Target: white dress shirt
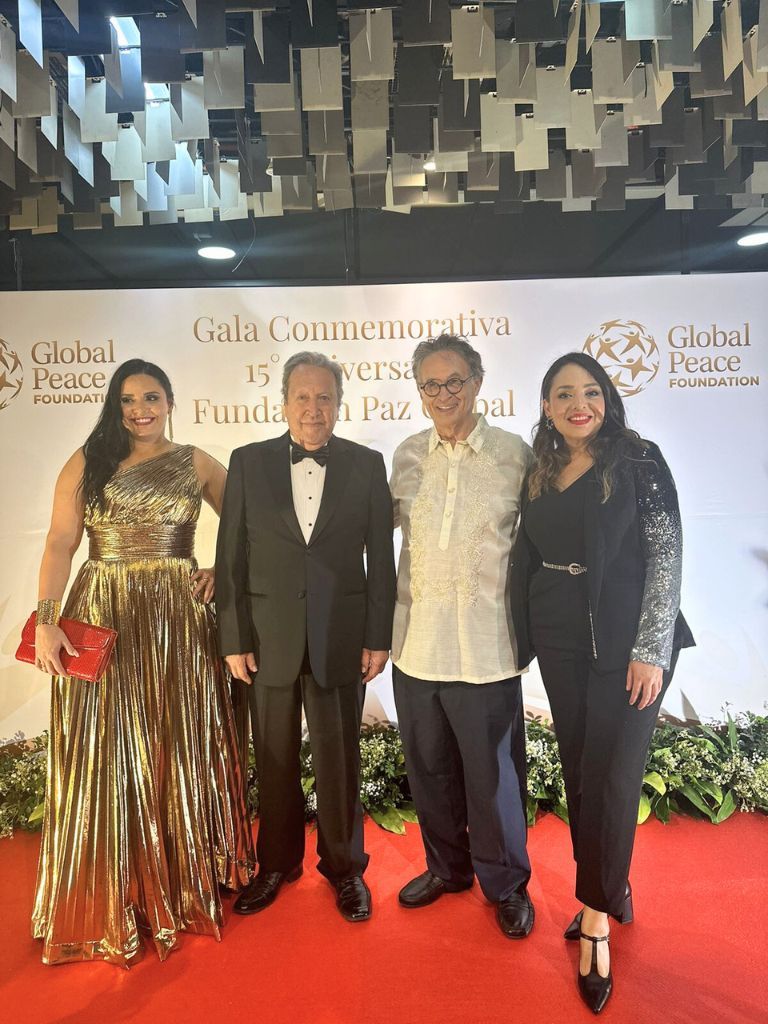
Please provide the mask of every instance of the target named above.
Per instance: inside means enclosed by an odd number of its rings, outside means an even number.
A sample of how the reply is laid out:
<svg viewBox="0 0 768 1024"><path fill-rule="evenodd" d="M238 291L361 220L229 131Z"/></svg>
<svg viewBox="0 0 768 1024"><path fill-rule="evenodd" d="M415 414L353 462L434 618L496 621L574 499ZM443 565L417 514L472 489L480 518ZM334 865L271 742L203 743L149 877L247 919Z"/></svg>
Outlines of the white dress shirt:
<svg viewBox="0 0 768 1024"><path fill-rule="evenodd" d="M294 509L306 543L308 543L314 527L322 498L326 473L326 465L320 466L314 459L306 457L296 464L291 461L291 480ZM291 438L292 445L298 443Z"/></svg>
<svg viewBox="0 0 768 1024"><path fill-rule="evenodd" d="M532 458L531 450L519 436L492 426L481 415L469 437L453 446L441 440L434 427L407 438L395 451L391 484L396 525L401 526L403 541L399 563L392 649L392 662L407 675L427 680L485 683L516 676L515 650L508 610L509 558L517 527L522 482Z"/></svg>

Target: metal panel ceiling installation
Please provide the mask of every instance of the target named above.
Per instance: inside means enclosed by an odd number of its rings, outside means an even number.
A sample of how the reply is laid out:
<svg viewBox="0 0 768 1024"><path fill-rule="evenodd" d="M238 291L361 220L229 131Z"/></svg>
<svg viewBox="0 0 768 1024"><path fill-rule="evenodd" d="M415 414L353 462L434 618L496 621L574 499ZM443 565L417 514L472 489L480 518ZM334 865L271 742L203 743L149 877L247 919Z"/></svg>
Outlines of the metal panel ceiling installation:
<svg viewBox="0 0 768 1024"><path fill-rule="evenodd" d="M419 208L483 207L504 213L543 203L563 214L622 212L636 200L654 199L667 210L714 211L720 225L768 226L768 0L625 0L621 3L524 0L463 5L443 0L411 0L384 5L313 0L225 3L212 0L97 2L90 0L0 0L0 216L7 231L37 234L180 224L198 225L351 210L383 210L405 215Z"/></svg>

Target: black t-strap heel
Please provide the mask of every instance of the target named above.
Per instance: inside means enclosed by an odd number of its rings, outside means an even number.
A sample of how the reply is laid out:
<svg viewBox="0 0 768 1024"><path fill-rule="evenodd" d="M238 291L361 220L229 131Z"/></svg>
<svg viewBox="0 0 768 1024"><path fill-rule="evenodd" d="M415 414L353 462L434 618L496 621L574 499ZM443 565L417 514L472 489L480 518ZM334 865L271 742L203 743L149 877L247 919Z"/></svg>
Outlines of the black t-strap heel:
<svg viewBox="0 0 768 1024"><path fill-rule="evenodd" d="M633 920L633 907L631 887L628 881L622 912L621 919L617 918L621 924L630 924ZM580 932L583 910L581 910L575 916L563 933L564 938L569 941L577 941L580 936Z"/></svg>
<svg viewBox="0 0 768 1024"><path fill-rule="evenodd" d="M610 935L596 937L588 935L580 930L579 938L592 942L592 950L590 970L586 976L578 972L578 983L581 996L586 1005L596 1014L600 1013L606 1004L613 988L613 980L610 968L607 977L603 977L598 973L597 956L597 944L601 942L609 943Z"/></svg>

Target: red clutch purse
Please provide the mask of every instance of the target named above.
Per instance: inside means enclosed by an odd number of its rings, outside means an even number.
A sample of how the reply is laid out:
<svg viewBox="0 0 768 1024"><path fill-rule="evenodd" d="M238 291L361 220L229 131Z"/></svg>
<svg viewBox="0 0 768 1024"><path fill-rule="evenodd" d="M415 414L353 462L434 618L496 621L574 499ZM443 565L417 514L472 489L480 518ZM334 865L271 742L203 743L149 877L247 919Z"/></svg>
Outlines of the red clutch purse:
<svg viewBox="0 0 768 1024"><path fill-rule="evenodd" d="M96 682L105 674L118 633L110 628L93 625L76 620L61 617L59 625L78 652L74 656L61 649L61 662L67 675L81 679ZM16 652L15 659L35 665L35 648L36 610L29 617L23 628L21 642Z"/></svg>

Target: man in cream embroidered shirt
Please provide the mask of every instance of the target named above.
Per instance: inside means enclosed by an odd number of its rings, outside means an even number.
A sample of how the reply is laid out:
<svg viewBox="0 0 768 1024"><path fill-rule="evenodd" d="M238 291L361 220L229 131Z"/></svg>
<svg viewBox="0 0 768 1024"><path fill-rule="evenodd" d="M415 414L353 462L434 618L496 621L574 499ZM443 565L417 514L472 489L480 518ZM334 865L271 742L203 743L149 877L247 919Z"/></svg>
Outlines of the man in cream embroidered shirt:
<svg viewBox="0 0 768 1024"><path fill-rule="evenodd" d="M409 781L425 846L427 870L410 881L398 895L404 907L423 907L446 893L468 888L476 877L486 897L496 904L498 926L508 938L524 938L533 927L534 909L526 890L531 871L526 849L525 738L521 692L507 598L510 555L519 515L521 487L533 454L520 437L490 425L473 411L484 373L480 356L464 339L447 334L416 347L412 367L423 405L434 426L405 440L395 453L390 484L395 522L403 531L392 642L393 686Z"/></svg>
<svg viewBox="0 0 768 1024"><path fill-rule="evenodd" d="M518 435L490 426L481 415L467 439L452 445L441 440L435 426L409 438L396 451L390 485L393 495L395 522L403 530L393 634L392 660L404 673L426 680L486 683L509 678L517 673L507 598L510 553L519 512L521 485L531 458L531 451Z"/></svg>

